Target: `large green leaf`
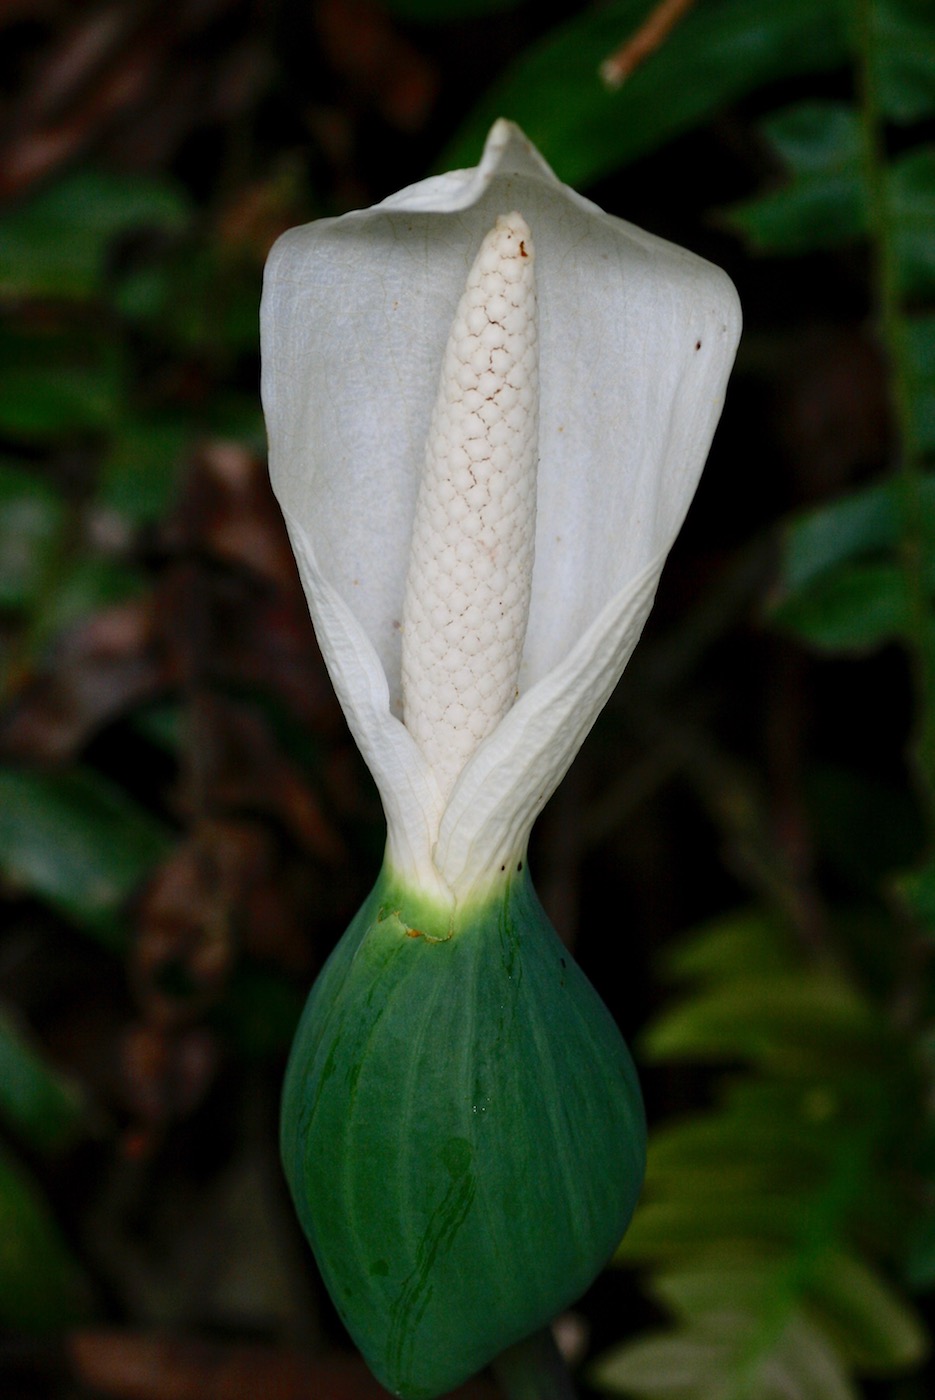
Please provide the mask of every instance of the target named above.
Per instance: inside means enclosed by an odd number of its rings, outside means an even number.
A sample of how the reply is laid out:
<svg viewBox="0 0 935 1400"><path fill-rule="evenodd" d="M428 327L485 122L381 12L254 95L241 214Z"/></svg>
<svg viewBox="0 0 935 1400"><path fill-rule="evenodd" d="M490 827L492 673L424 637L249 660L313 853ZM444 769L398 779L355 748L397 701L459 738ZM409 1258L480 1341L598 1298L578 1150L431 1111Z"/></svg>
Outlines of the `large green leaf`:
<svg viewBox="0 0 935 1400"><path fill-rule="evenodd" d="M648 0L613 0L563 25L525 53L515 66L484 96L441 159L443 169L475 164L491 122L504 115L519 123L564 180L581 187L703 122L736 99L772 81L836 67L847 55L837 0L707 0L693 9L656 53L638 68L618 92L607 92L598 79L599 66L640 24L652 7Z"/></svg>
<svg viewBox="0 0 935 1400"><path fill-rule="evenodd" d="M110 945L123 946L124 937L119 916L121 906L168 849L168 833L123 791L89 770L52 773L7 769L0 771L0 868L8 881L48 903Z"/></svg>

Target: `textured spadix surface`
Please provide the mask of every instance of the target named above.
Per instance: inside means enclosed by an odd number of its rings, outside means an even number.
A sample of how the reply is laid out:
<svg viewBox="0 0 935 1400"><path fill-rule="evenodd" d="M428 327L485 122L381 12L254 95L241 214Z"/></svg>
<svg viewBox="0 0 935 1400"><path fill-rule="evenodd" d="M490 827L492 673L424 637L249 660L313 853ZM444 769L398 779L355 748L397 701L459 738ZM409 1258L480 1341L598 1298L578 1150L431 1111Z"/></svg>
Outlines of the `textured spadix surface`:
<svg viewBox="0 0 935 1400"><path fill-rule="evenodd" d="M515 699L527 627L534 562L538 452L538 336L533 241L526 221L516 211L500 217L483 241L468 277L443 356L439 389L427 439L425 468L417 499L402 622L402 716L433 771L444 802L469 757L511 707Z"/></svg>
<svg viewBox="0 0 935 1400"><path fill-rule="evenodd" d="M645 1138L640 1092L629 1055L609 1013L548 924L526 875L513 872L496 899L468 910L464 926L446 938L447 914L411 895L385 872L312 990L293 1049L285 1088L282 1124L283 1159L298 1211L338 1310L375 1374L390 1390L406 1397L432 1396L452 1388L576 1299L608 1259L629 1220L643 1176Z"/></svg>
<svg viewBox="0 0 935 1400"><path fill-rule="evenodd" d="M322 650L352 730L377 782L387 817L389 863L416 887L456 901L479 893L524 850L534 819L561 778L627 663L650 608L659 574L694 491L719 414L741 324L736 294L724 274L704 261L607 214L560 183L517 128L502 120L492 129L480 167L423 181L371 209L291 230L277 243L268 262L262 311L263 393L269 434L271 475L290 531ZM498 215L519 210L535 240L539 359L537 518L532 592L515 704L467 759L448 795L402 717L402 616L416 505L444 350L471 264Z"/></svg>

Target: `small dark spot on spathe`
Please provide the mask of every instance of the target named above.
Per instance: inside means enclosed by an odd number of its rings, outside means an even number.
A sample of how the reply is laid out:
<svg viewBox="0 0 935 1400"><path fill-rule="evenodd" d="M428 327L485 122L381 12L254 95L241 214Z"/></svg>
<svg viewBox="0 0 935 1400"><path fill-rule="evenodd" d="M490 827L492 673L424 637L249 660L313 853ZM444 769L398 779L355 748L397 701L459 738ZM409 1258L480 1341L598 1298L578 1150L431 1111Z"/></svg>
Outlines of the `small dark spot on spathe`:
<svg viewBox="0 0 935 1400"><path fill-rule="evenodd" d="M522 860L520 860L517 865L517 873L521 872L523 868L523 864Z"/></svg>
<svg viewBox="0 0 935 1400"><path fill-rule="evenodd" d="M702 340L698 339L695 344L695 350L698 351L702 346Z"/></svg>
<svg viewBox="0 0 935 1400"><path fill-rule="evenodd" d="M524 258L529 256L526 250L524 240L520 240L519 247L520 256Z"/></svg>

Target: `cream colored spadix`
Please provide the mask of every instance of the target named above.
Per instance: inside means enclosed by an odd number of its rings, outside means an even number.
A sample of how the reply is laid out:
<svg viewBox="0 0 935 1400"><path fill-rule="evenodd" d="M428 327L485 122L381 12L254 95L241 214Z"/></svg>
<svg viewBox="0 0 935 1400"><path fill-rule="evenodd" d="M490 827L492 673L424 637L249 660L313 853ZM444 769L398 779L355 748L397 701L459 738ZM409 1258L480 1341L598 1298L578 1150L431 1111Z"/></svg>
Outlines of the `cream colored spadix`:
<svg viewBox="0 0 935 1400"><path fill-rule="evenodd" d="M534 562L538 439L538 337L532 236L517 212L499 218L483 242L469 274L444 353L438 395L432 416L416 507L402 621L402 718L430 765L446 802L469 756L494 729L515 701L528 620Z"/></svg>
<svg viewBox="0 0 935 1400"><path fill-rule="evenodd" d="M624 669L649 612L659 575L691 499L717 422L740 330L739 306L731 282L715 266L601 211L559 181L517 128L500 120L491 131L480 166L420 182L372 208L292 230L279 240L268 261L262 310L263 385L272 478L287 521L323 654L353 733L378 784L387 819L387 862L400 881L451 907L479 898L522 858L534 819L557 785ZM403 636L412 624L406 600L419 492L449 332L478 249L504 210L520 210L535 240L539 359L539 413L535 561L515 700L464 758L444 767L427 739L414 737L414 691L403 694Z"/></svg>

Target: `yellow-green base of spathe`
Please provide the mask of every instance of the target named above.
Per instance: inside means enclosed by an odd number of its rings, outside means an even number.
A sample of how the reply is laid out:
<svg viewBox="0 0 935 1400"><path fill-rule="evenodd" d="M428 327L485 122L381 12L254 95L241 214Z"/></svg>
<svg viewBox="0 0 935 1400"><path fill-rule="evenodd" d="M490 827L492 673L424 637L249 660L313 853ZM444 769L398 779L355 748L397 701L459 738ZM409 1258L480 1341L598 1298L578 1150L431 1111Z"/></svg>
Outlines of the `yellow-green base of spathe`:
<svg viewBox="0 0 935 1400"><path fill-rule="evenodd" d="M645 1126L640 1091L630 1055L609 1013L549 924L526 873L517 873L445 937L430 905L405 889L385 870L312 989L293 1047L284 1089L281 1142L285 1170L300 1218L336 1307L372 1370L388 1389L411 1400L447 1392L575 1301L607 1262L630 1220L644 1172Z"/></svg>

